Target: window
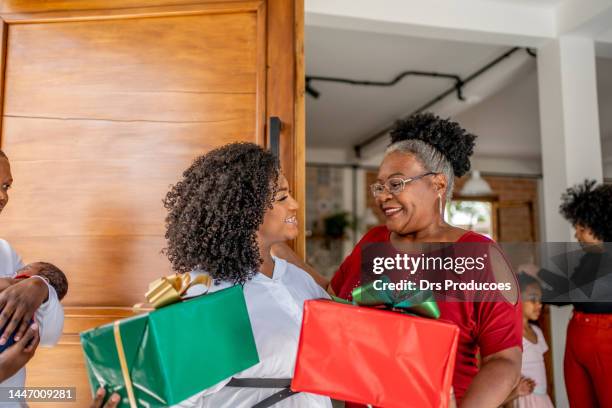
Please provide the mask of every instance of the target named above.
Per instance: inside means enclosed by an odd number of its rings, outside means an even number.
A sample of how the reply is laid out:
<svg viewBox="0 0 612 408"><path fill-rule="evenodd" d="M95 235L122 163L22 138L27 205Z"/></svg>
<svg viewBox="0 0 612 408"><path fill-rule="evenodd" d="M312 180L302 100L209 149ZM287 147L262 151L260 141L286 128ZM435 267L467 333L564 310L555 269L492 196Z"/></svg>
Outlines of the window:
<svg viewBox="0 0 612 408"><path fill-rule="evenodd" d="M458 198L451 201L446 210L446 220L452 225L482 234L494 239L495 235L493 208L493 201L489 200L474 200Z"/></svg>

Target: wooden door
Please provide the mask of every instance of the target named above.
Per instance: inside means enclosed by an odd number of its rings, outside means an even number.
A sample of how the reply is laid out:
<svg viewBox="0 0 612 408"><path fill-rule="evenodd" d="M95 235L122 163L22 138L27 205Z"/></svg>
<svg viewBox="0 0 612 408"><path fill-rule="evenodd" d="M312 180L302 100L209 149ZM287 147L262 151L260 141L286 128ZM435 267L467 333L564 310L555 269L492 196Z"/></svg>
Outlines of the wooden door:
<svg viewBox="0 0 612 408"><path fill-rule="evenodd" d="M47 260L60 266L67 274L71 287L64 301L66 313L65 333L58 348L40 349L28 367L28 386L77 386L77 403L69 406L86 406L90 398L77 332L130 314L130 306L142 301L148 282L171 271L169 264L162 254L165 213L161 201L169 187L196 156L227 142L242 140L267 145L266 123L271 116L278 116L282 122L280 161L299 202L303 204L304 146L302 31L303 9L299 0L209 1L179 0L13 0L0 3L2 46L2 111L1 146L10 158L15 181L10 203L1 216L2 237L10 242L26 261ZM303 233L297 243L298 251L303 251Z"/></svg>

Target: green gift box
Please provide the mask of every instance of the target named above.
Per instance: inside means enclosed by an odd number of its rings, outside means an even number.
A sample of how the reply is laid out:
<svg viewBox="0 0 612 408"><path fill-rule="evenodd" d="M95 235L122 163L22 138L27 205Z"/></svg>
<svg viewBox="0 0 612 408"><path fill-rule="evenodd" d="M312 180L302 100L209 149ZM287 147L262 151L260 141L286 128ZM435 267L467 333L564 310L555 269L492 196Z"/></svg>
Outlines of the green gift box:
<svg viewBox="0 0 612 408"><path fill-rule="evenodd" d="M107 396L114 392L121 396L120 407L165 407L178 403L223 380L258 363L259 360L241 285L173 304L145 314L122 320L80 333L90 384L94 393L101 385L107 389Z"/></svg>

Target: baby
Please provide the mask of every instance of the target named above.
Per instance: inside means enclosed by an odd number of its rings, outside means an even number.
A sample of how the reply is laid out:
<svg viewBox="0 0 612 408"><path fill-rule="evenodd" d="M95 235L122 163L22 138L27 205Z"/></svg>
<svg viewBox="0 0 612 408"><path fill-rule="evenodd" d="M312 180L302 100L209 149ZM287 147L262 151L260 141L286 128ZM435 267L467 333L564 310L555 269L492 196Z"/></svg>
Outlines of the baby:
<svg viewBox="0 0 612 408"><path fill-rule="evenodd" d="M15 278L16 280L27 278L36 275L45 279L55 290L60 301L64 298L67 293L68 287L68 282L64 273L54 265L46 262L35 262L29 264L17 271Z"/></svg>
<svg viewBox="0 0 612 408"><path fill-rule="evenodd" d="M14 278L0 278L0 292L24 279L34 276L39 276L49 283L55 290L59 301L61 301L66 295L68 287L68 282L64 273L54 265L46 262L34 262L18 270ZM0 353L16 342L13 335L9 335L5 344L0 345ZM4 327L0 327L0 336L4 330Z"/></svg>

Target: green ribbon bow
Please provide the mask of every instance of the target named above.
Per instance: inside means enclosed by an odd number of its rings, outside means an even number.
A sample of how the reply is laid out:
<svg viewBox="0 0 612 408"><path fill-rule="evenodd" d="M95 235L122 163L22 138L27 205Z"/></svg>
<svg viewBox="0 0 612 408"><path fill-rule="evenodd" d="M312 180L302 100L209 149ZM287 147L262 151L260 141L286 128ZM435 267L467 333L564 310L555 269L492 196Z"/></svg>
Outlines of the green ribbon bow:
<svg viewBox="0 0 612 408"><path fill-rule="evenodd" d="M378 290L374 288L374 281L357 287L352 291L352 302L336 297L332 297L334 301L362 306L377 307L382 307L406 313L410 313L429 318L438 319L440 316L440 311L438 306L431 291L411 290L396 291L388 290ZM390 282L389 278L383 275L379 280L384 284Z"/></svg>

